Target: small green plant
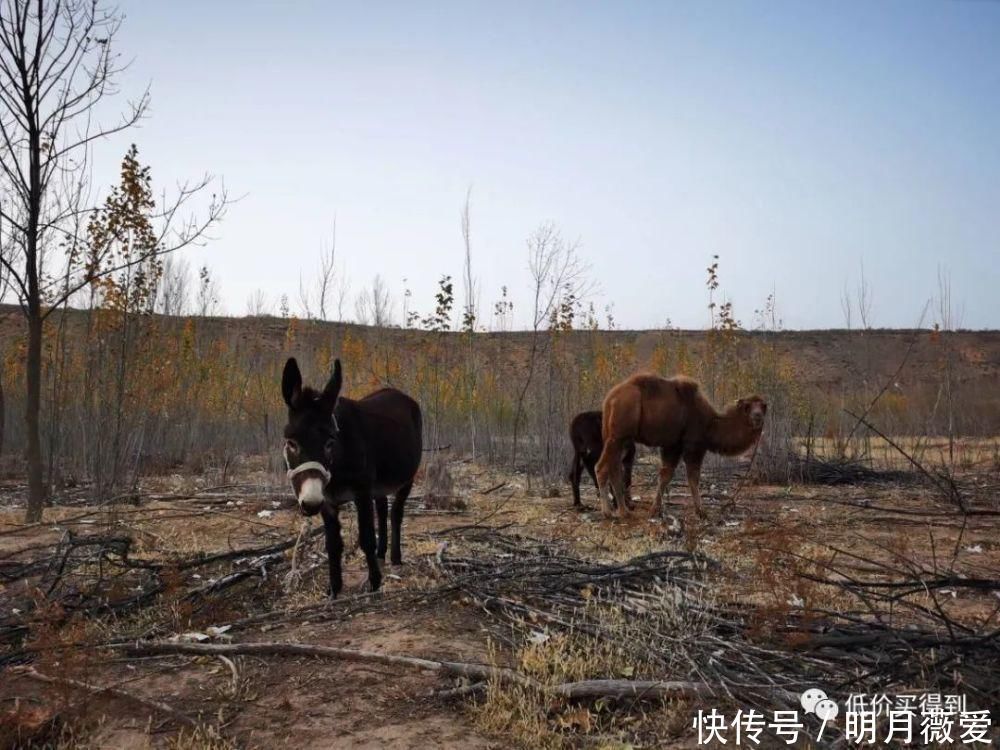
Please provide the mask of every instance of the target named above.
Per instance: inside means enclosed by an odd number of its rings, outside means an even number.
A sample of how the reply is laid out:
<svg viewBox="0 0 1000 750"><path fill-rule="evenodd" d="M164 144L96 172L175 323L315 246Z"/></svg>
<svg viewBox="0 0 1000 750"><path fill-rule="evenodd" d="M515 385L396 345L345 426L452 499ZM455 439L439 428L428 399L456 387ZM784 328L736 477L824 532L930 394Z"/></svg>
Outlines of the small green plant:
<svg viewBox="0 0 1000 750"><path fill-rule="evenodd" d="M454 294L453 283L450 275L443 275L438 283L438 290L435 296L436 304L434 313L426 317L421 321L423 326L426 330L440 332L450 331L451 325L451 315L454 303Z"/></svg>

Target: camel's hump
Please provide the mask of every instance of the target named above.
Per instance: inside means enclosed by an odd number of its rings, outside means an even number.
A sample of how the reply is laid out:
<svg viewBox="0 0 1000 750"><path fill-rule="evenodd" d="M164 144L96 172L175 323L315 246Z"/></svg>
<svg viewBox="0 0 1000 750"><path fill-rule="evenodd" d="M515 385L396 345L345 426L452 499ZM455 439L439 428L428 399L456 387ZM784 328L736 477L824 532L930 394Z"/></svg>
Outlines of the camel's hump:
<svg viewBox="0 0 1000 750"><path fill-rule="evenodd" d="M678 375L671 378L666 378L650 373L641 373L634 376L627 381L636 386L644 393L650 395L663 392L668 389L673 389L679 397L686 400L696 395L699 390L699 383L693 379L682 375Z"/></svg>
<svg viewBox="0 0 1000 750"><path fill-rule="evenodd" d="M698 381L683 375L677 375L670 379L680 396L687 398L692 397L698 392L700 387Z"/></svg>

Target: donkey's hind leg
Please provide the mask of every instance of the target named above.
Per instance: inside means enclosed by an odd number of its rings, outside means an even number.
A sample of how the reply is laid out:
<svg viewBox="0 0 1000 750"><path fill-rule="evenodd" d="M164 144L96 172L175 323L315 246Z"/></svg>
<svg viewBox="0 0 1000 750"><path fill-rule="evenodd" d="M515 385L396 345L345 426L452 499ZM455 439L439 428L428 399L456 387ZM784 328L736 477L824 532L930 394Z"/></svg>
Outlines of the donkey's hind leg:
<svg viewBox="0 0 1000 750"><path fill-rule="evenodd" d="M406 499L407 499L412 488L412 482L399 489L394 498L391 509L392 538L391 561L393 565L398 565L402 563L401 550L401 531Z"/></svg>
<svg viewBox="0 0 1000 750"><path fill-rule="evenodd" d="M596 488L599 490L599 485L595 471L595 467L598 459L594 457L592 453L587 453L582 458L583 464L594 483Z"/></svg>
<svg viewBox="0 0 1000 750"><path fill-rule="evenodd" d="M377 556L381 564L384 564L387 548L387 530L388 508L388 501L386 496L375 497L375 506L377 515L378 525Z"/></svg>
<svg viewBox="0 0 1000 750"><path fill-rule="evenodd" d="M573 498L573 504L574 508L581 508L580 488L580 484L582 473L583 458L581 454L575 451L569 475Z"/></svg>

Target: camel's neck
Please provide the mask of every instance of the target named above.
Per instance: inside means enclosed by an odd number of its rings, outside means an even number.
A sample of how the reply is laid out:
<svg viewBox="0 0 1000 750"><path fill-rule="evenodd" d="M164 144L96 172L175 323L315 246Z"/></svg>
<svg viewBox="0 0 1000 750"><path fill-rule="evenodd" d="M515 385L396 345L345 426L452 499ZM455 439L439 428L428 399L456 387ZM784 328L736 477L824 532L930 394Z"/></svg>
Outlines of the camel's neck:
<svg viewBox="0 0 1000 750"><path fill-rule="evenodd" d="M708 450L724 455L738 455L750 448L760 435L760 430L754 429L747 421L746 417L736 405L720 413L717 411L708 432Z"/></svg>

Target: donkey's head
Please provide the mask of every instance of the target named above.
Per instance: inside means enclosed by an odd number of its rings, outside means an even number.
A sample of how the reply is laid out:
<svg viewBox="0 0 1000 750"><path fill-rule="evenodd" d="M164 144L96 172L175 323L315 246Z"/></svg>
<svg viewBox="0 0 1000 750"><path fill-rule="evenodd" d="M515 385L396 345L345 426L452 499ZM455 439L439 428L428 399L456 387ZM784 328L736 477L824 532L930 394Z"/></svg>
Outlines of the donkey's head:
<svg viewBox="0 0 1000 750"><path fill-rule="evenodd" d="M342 449L339 429L333 413L342 384L340 359L335 361L334 372L322 392L302 386L302 377L295 359L289 357L284 369L282 379L282 395L289 409L288 422L284 429L284 452L288 473L301 510L306 515L313 515L320 511L324 500L324 491L330 480Z"/></svg>

